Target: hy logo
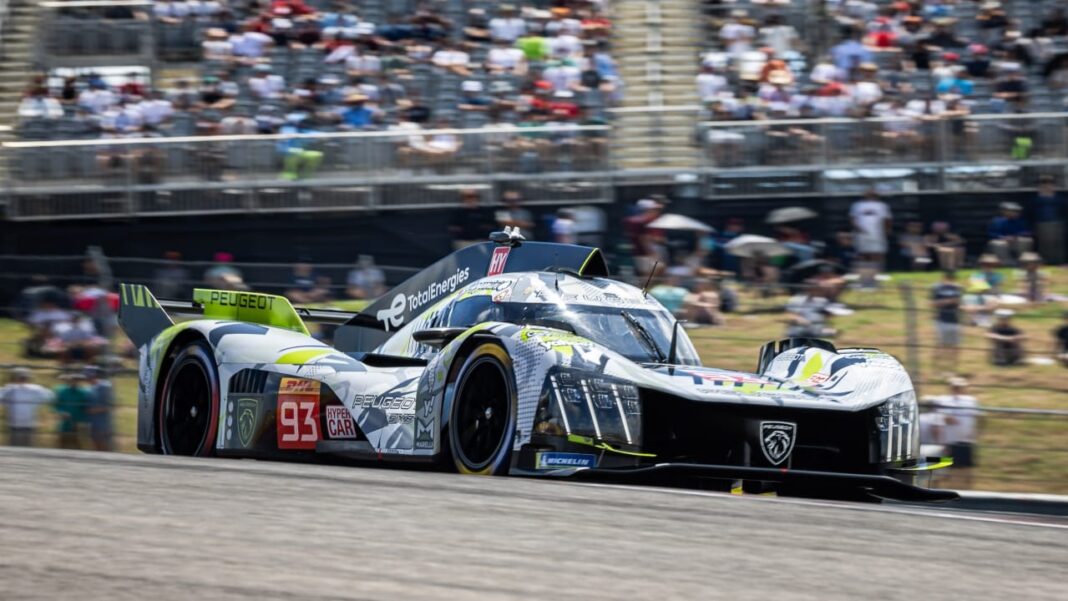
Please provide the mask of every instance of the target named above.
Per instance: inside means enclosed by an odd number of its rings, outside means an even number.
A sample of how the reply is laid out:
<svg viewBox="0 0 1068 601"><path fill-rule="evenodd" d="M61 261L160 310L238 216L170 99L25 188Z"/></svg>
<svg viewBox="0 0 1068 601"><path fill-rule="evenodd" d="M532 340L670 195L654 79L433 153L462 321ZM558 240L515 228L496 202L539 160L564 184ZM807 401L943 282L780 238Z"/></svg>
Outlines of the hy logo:
<svg viewBox="0 0 1068 601"><path fill-rule="evenodd" d="M492 254L489 265L487 276L495 276L503 273L505 268L510 251L510 247L504 246L495 248Z"/></svg>
<svg viewBox="0 0 1068 601"><path fill-rule="evenodd" d="M393 299L389 308L377 311L376 318L384 324L387 330L398 328L404 321L404 312L407 305L406 295L403 293L398 293Z"/></svg>
<svg viewBox="0 0 1068 601"><path fill-rule="evenodd" d="M777 466L787 459L792 451L796 440L796 424L788 422L768 421L760 423L760 437L762 450L766 458L772 465Z"/></svg>
<svg viewBox="0 0 1068 601"><path fill-rule="evenodd" d="M242 447L249 447L252 442L258 420L259 403L256 399L242 398L237 401L237 429L238 437Z"/></svg>

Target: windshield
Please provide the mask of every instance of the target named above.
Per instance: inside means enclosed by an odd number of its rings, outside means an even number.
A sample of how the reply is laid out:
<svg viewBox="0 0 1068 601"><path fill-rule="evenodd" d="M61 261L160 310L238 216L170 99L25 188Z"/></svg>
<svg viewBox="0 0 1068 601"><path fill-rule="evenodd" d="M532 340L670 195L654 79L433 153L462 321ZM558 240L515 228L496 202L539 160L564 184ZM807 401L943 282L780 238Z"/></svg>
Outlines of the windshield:
<svg viewBox="0 0 1068 601"><path fill-rule="evenodd" d="M619 307L584 305L561 305L550 303L529 303L493 302L489 296L475 296L455 302L447 318L447 325L451 327L466 327L486 321L498 321L526 325L536 325L572 331L578 335L600 344L636 362L668 363L675 318L665 309L623 309ZM697 354L690 340L679 325L674 363L682 365L699 365Z"/></svg>

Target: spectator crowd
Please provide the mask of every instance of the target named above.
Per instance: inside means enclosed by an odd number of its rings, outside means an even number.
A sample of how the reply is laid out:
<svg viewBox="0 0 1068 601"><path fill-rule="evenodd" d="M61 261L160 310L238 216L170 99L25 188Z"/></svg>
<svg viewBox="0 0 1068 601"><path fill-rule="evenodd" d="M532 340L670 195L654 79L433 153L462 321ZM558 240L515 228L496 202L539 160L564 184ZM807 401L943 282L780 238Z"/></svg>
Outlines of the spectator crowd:
<svg viewBox="0 0 1068 601"><path fill-rule="evenodd" d="M603 2L584 0L493 5L457 12L444 2L397 3L388 11L345 2L306 3L302 0L275 0L271 2L158 0L153 9L160 28L193 27L200 42L199 79L176 79L167 87L151 87L144 74L104 75L92 72L59 80L43 75L33 78L18 109L24 138L118 138L195 135L394 130L410 134L409 153L430 159L454 154L463 141L447 134L420 135L420 130L477 127L501 123L514 127L604 122L605 110L619 100L622 84L607 42L612 23L605 16ZM296 143L279 150L294 159L285 171L295 178L310 158L304 145Z"/></svg>

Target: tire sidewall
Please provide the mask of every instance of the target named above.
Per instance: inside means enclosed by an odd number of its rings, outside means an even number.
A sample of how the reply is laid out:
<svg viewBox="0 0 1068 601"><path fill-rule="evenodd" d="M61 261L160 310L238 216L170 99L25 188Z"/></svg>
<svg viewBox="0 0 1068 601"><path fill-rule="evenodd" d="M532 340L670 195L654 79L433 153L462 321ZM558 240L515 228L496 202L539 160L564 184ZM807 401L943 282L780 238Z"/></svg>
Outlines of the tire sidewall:
<svg viewBox="0 0 1068 601"><path fill-rule="evenodd" d="M446 439L452 463L459 473L472 475L506 475L510 469L510 460L516 430L518 398L511 358L499 344L488 342L479 345L474 351L467 356L458 372L453 400L450 408ZM497 363L503 374L508 396L508 416L502 442L489 463L483 468L476 470L465 464L457 450L456 432L456 418L463 399L463 389L473 368L488 358Z"/></svg>
<svg viewBox="0 0 1068 601"><path fill-rule="evenodd" d="M195 456L213 456L215 451L220 405L220 389L218 372L210 346L202 339L187 344L175 352L163 382L157 406L157 427L159 434L159 449L162 454L172 455L167 438L165 421L167 400L174 382L174 378L183 366L193 362L200 364L209 381L208 386L211 393L210 412L205 442Z"/></svg>

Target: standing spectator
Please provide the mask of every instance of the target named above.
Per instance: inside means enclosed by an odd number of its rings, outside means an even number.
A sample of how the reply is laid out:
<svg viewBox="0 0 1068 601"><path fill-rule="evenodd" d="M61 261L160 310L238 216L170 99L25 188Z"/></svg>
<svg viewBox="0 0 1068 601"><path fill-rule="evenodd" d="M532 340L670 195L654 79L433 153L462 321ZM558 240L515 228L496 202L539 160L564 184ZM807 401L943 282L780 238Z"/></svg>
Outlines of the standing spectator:
<svg viewBox="0 0 1068 601"><path fill-rule="evenodd" d="M1047 276L1040 271L1042 260L1038 254L1033 252L1025 252L1020 255L1019 261L1023 270L1020 276L1023 286L1022 295L1031 303L1040 303L1045 302L1047 298L1046 294Z"/></svg>
<svg viewBox="0 0 1068 601"><path fill-rule="evenodd" d="M317 277L311 264L306 262L300 262L293 265L293 274L291 287L285 292L285 296L291 301L302 304L322 302L329 299L329 288L324 286L321 278Z"/></svg>
<svg viewBox="0 0 1068 601"><path fill-rule="evenodd" d="M1066 247L1068 243L1065 239L1066 232L1065 225L1068 203L1057 193L1054 178L1048 174L1043 174L1039 180L1038 192L1033 201L1034 231L1037 238L1037 248L1041 256L1049 263L1055 265L1065 264Z"/></svg>
<svg viewBox="0 0 1068 601"><path fill-rule="evenodd" d="M8 444L15 446L33 446L37 423L37 408L41 405L51 403L54 397L53 393L43 386L32 383L29 368L19 367L12 370L10 383L0 388L0 405L6 408L9 435Z"/></svg>
<svg viewBox="0 0 1068 601"><path fill-rule="evenodd" d="M208 287L213 288L232 290L242 289L244 287L242 274L239 269L232 265L234 257L230 252L216 252L213 257L214 265L208 268L204 273L203 278Z"/></svg>
<svg viewBox="0 0 1068 601"><path fill-rule="evenodd" d="M93 447L99 451L113 451L112 440L113 433L112 424L112 413L114 405L114 394L112 385L100 367L92 366L85 369L86 386L89 392L89 400L86 412L90 437Z"/></svg>
<svg viewBox="0 0 1068 601"><path fill-rule="evenodd" d="M562 244L576 244L576 238L574 213L569 209L560 209L551 227L552 236L554 242Z"/></svg>
<svg viewBox="0 0 1068 601"><path fill-rule="evenodd" d="M949 380L950 394L928 399L926 403L932 410L923 413L920 418L921 439L924 444L937 445L942 448L934 451L939 454L948 453L953 460L953 472L964 476L963 487L970 487L971 469L975 464L974 448L978 430L978 402L975 397L967 394L968 381L963 378L955 377Z"/></svg>
<svg viewBox="0 0 1068 601"><path fill-rule="evenodd" d="M495 215L498 227L501 231L506 227L519 228L527 240L533 239L532 232L534 225L534 221L530 211L522 207L522 196L518 190L507 190L502 195L502 202L506 207L502 210L498 210Z"/></svg>
<svg viewBox="0 0 1068 601"><path fill-rule="evenodd" d="M1014 311L1007 309L997 309L995 313L995 322L985 336L991 341L991 361L993 365L1003 366L1016 365L1023 361L1024 353L1023 344L1027 336L1011 322Z"/></svg>
<svg viewBox="0 0 1068 601"><path fill-rule="evenodd" d="M375 265L374 258L370 255L359 255L356 268L350 271L347 277L347 293L349 297L359 299L372 299L376 298L385 292L385 279L383 271Z"/></svg>
<svg viewBox="0 0 1068 601"><path fill-rule="evenodd" d="M1053 333L1055 341L1054 346L1054 356L1063 366L1068 367L1068 311L1065 311L1062 316L1062 323Z"/></svg>
<svg viewBox="0 0 1068 601"><path fill-rule="evenodd" d="M625 220L624 227L633 247L635 267L639 275L646 275L651 273L656 259L651 239L651 230L647 226L661 215L664 206L653 197L639 200L636 204L636 213Z"/></svg>
<svg viewBox="0 0 1068 601"><path fill-rule="evenodd" d="M485 241L490 230L490 224L484 208L480 206L480 195L475 189L466 189L461 194L462 206L455 210L449 229L452 236L454 249L458 250L477 243Z"/></svg>
<svg viewBox="0 0 1068 601"><path fill-rule="evenodd" d="M160 298L171 299L179 299L188 286L189 275L188 271L181 263L182 257L181 253L176 251L165 251L164 256L165 262L155 271L153 282L153 290Z"/></svg>
<svg viewBox="0 0 1068 601"><path fill-rule="evenodd" d="M854 246L861 259L872 264L877 271L882 271L888 246L887 238L892 229L892 214L887 204L880 199L878 194L873 188L868 190L863 198L852 205L850 211L850 215L854 230Z"/></svg>
<svg viewBox="0 0 1068 601"><path fill-rule="evenodd" d="M1002 264L1012 264L1017 256L1029 248L1031 241L1031 233L1029 224L1022 216L1022 207L1016 202L1003 202L1000 206L1001 214L992 220L988 229L990 252L994 254Z"/></svg>
<svg viewBox="0 0 1068 601"><path fill-rule="evenodd" d="M956 281L956 273L951 270L945 270L941 281L932 288L931 297L935 312L935 325L938 338L934 361L935 368L955 373L958 366L961 335L961 324L960 316L963 291Z"/></svg>
<svg viewBox="0 0 1068 601"><path fill-rule="evenodd" d="M91 395L86 385L84 373L78 371L65 375L65 383L57 387L55 391L55 409L60 419L59 429L60 441L60 447L67 449L81 449L83 446L81 438L81 428L86 420L86 412L91 400Z"/></svg>

